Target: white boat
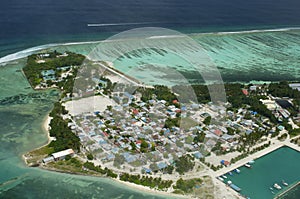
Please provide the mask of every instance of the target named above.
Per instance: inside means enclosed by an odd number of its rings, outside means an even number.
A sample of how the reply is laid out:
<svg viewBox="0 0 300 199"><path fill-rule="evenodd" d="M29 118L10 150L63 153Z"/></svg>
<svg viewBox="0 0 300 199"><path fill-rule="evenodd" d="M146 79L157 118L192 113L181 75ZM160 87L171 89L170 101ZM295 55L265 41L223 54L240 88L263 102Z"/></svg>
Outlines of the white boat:
<svg viewBox="0 0 300 199"><path fill-rule="evenodd" d="M271 188L270 186L270 190L273 190L272 186Z"/></svg>
<svg viewBox="0 0 300 199"><path fill-rule="evenodd" d="M228 185L232 184L232 181L228 181L227 183Z"/></svg>
<svg viewBox="0 0 300 199"><path fill-rule="evenodd" d="M251 160L247 163L250 164L254 164L256 162L253 160Z"/></svg>
<svg viewBox="0 0 300 199"><path fill-rule="evenodd" d="M272 186L278 190L281 190L282 189L281 186L276 183Z"/></svg>
<svg viewBox="0 0 300 199"><path fill-rule="evenodd" d="M227 179L227 176L223 175L221 176L225 179Z"/></svg>
<svg viewBox="0 0 300 199"><path fill-rule="evenodd" d="M223 182L225 180L220 176L219 175L218 179Z"/></svg>
<svg viewBox="0 0 300 199"><path fill-rule="evenodd" d="M248 168L251 168L251 166L252 165L248 164L243 165Z"/></svg>
<svg viewBox="0 0 300 199"><path fill-rule="evenodd" d="M288 182L287 184L284 180L282 180L282 184L285 186L288 186Z"/></svg>
<svg viewBox="0 0 300 199"><path fill-rule="evenodd" d="M237 173L240 173L240 170L239 169L235 169L236 174Z"/></svg>

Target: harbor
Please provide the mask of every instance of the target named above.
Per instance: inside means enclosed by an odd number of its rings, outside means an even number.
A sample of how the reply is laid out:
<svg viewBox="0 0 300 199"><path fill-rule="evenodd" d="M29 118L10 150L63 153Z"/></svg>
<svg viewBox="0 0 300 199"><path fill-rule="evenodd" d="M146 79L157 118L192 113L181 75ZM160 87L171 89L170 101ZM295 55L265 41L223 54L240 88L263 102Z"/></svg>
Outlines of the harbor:
<svg viewBox="0 0 300 199"><path fill-rule="evenodd" d="M288 197L290 192L291 192L296 188L300 186L300 181L297 182L288 187L289 188L280 193L276 195L274 199L285 199L283 198Z"/></svg>
<svg viewBox="0 0 300 199"><path fill-rule="evenodd" d="M238 193L241 197L246 198L274 198L278 199L299 184L300 176L298 170L300 166L300 155L299 151L294 149L287 146L281 146L273 151L259 158L255 159L249 159L236 167L228 168L226 173L222 173L216 178Z"/></svg>

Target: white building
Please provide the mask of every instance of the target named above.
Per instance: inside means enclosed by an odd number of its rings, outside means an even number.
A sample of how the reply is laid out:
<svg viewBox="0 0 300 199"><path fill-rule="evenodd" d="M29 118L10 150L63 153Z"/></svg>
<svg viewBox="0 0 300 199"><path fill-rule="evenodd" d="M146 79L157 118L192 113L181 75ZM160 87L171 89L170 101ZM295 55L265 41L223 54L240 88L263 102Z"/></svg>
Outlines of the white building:
<svg viewBox="0 0 300 199"><path fill-rule="evenodd" d="M52 154L52 156L56 161L59 160L65 159L66 156L69 155L71 156L75 154L74 153L73 149L69 149L65 150L58 152Z"/></svg>

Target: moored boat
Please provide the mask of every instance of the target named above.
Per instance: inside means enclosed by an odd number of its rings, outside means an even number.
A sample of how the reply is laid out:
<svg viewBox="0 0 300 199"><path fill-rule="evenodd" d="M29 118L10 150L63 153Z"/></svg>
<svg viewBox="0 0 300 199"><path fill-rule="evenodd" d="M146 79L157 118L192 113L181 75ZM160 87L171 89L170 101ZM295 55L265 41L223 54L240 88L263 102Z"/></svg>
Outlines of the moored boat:
<svg viewBox="0 0 300 199"><path fill-rule="evenodd" d="M250 164L254 164L256 162L253 160L251 160L247 163Z"/></svg>
<svg viewBox="0 0 300 199"><path fill-rule="evenodd" d="M244 166L248 168L251 168L251 165L246 163Z"/></svg>
<svg viewBox="0 0 300 199"><path fill-rule="evenodd" d="M282 184L285 186L288 186L288 182L287 184L284 180L282 180Z"/></svg>
<svg viewBox="0 0 300 199"><path fill-rule="evenodd" d="M240 170L238 169L233 170L237 173L240 173Z"/></svg>
<svg viewBox="0 0 300 199"><path fill-rule="evenodd" d="M223 182L225 180L220 176L219 175L218 179Z"/></svg>
<svg viewBox="0 0 300 199"><path fill-rule="evenodd" d="M281 190L282 189L281 186L276 183L272 186L278 190Z"/></svg>
<svg viewBox="0 0 300 199"><path fill-rule="evenodd" d="M230 184L230 187L236 191L239 192L241 191L241 188L240 188L234 184Z"/></svg>

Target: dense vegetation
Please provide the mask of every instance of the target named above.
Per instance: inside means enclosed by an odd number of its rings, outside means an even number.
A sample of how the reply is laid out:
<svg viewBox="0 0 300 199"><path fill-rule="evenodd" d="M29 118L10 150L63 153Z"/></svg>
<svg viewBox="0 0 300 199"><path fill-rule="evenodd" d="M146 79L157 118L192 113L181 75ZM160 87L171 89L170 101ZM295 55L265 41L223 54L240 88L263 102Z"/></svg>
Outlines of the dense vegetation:
<svg viewBox="0 0 300 199"><path fill-rule="evenodd" d="M178 181L177 179L176 186L174 186L174 189L177 189L183 191L185 193L190 193L196 185L200 186L202 183L203 182L202 179L198 178L191 179L187 180L183 180L181 177Z"/></svg>
<svg viewBox="0 0 300 199"><path fill-rule="evenodd" d="M155 85L154 88L141 88L141 87L136 90L142 94L141 100L143 101L147 101L153 99L153 96L156 96L156 99L160 100L164 100L169 103L171 104L173 100L177 99L176 95L172 92L171 91L168 87L160 85Z"/></svg>
<svg viewBox="0 0 300 199"><path fill-rule="evenodd" d="M57 140L51 142L49 146L54 148L55 153L56 152L70 148L74 149L72 150L80 151L80 140L71 130L68 126L68 121L64 120L62 116L63 115L67 113L67 110L65 110L64 106L62 106L60 102L56 102L53 109L49 115L51 117L53 117L50 123L50 128L51 126L50 133L49 131L51 137L55 137L56 139Z"/></svg>
<svg viewBox="0 0 300 199"><path fill-rule="evenodd" d="M45 63L38 63L37 61L40 55L39 54L35 54L28 56L27 64L26 65L23 69L24 73L32 86L34 87L38 85L42 80L41 72L44 70L49 70L53 69L58 75L59 71L58 67L71 66L80 66L83 62L85 58L83 55L77 54L71 52L67 52L68 56L58 56L62 54L55 51L48 53L50 57L44 58L42 59L45 60ZM64 86L67 88L74 84L71 80L70 82L67 81L63 83L65 84L69 84Z"/></svg>
<svg viewBox="0 0 300 199"><path fill-rule="evenodd" d="M282 82L278 83L271 83L268 88L268 93L275 97L287 97L293 99L293 107L289 107L288 110L292 115L296 115L298 112L298 111L300 104L300 92L296 89L294 89L290 87L288 82Z"/></svg>
<svg viewBox="0 0 300 199"><path fill-rule="evenodd" d="M167 118L165 122L164 128L165 127L166 128L179 127L180 125L180 120L181 122L180 118Z"/></svg>
<svg viewBox="0 0 300 199"><path fill-rule="evenodd" d="M193 157L190 155L186 155L182 156L176 160L175 161L175 166L176 170L179 174L183 174L193 169L195 164L194 161L194 157Z"/></svg>
<svg viewBox="0 0 300 199"><path fill-rule="evenodd" d="M101 174L106 175L113 178L117 178L118 175L116 174L111 170L106 167L103 169L99 166L95 166L94 163L90 162L86 161L88 162L86 162L82 165L87 169L93 171L94 171Z"/></svg>
<svg viewBox="0 0 300 199"><path fill-rule="evenodd" d="M181 103L188 103L191 101L202 103L206 103L210 102L210 94L208 89L206 85L193 85L189 86L181 85L177 85L173 87L172 88L173 92L177 93L179 95L179 99ZM195 96L192 95L195 94Z"/></svg>

